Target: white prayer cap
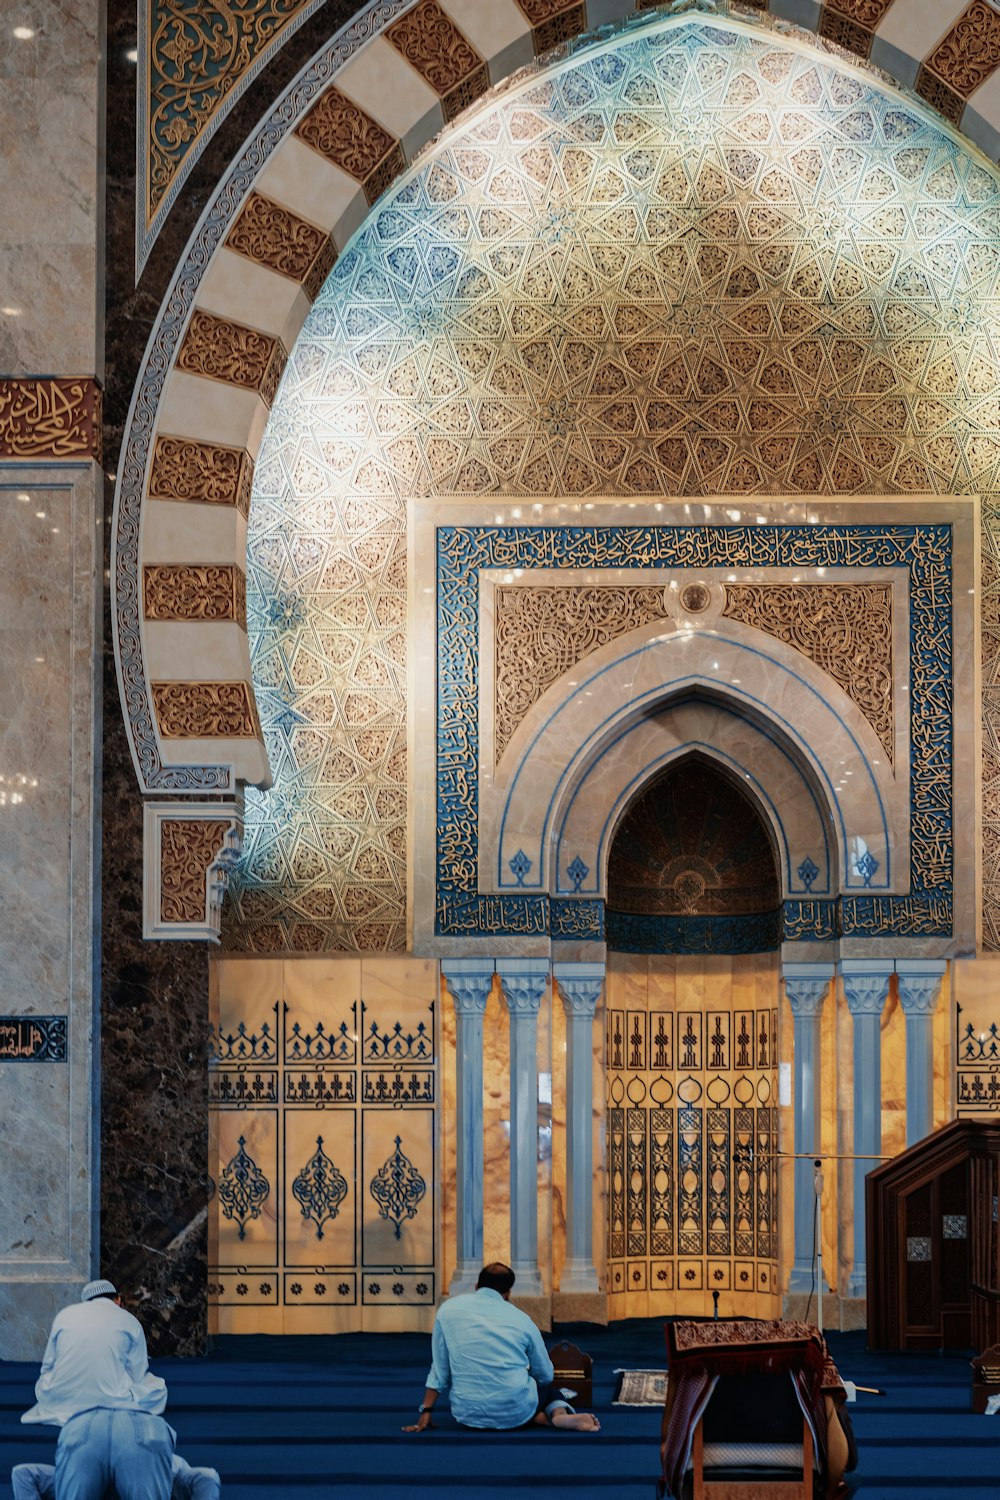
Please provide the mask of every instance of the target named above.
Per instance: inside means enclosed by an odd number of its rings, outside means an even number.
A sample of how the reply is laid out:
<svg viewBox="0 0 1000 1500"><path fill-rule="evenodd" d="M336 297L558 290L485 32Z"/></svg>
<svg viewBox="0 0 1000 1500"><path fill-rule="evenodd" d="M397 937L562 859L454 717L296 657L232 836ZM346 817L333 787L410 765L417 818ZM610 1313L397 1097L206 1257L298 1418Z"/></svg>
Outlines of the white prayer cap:
<svg viewBox="0 0 1000 1500"><path fill-rule="evenodd" d="M82 1290L81 1297L81 1302L87 1302L102 1296L114 1297L118 1295L117 1290L109 1280L99 1279L87 1283Z"/></svg>

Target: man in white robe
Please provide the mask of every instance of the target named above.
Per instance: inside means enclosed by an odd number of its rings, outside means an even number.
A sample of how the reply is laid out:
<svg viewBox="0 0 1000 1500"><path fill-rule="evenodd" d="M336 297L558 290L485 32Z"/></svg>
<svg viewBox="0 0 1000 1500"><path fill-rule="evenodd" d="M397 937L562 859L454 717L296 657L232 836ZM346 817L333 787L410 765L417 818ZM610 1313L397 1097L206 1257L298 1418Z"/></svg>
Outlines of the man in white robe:
<svg viewBox="0 0 1000 1500"><path fill-rule="evenodd" d="M114 1285L99 1279L84 1286L80 1302L61 1310L54 1319L35 1392L37 1404L21 1417L24 1423L50 1423L61 1428L56 1450L55 1489L58 1500L102 1500L112 1484L120 1500L171 1500L174 1434L162 1417L167 1397L165 1382L149 1373L145 1335L137 1319L124 1309Z"/></svg>

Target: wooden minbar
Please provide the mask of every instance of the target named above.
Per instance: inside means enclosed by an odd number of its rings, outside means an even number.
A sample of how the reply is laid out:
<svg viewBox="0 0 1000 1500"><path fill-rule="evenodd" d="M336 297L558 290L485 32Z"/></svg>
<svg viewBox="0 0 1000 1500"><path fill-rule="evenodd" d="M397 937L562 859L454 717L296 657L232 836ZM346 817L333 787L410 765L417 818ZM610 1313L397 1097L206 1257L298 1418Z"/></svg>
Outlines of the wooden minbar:
<svg viewBox="0 0 1000 1500"><path fill-rule="evenodd" d="M1000 1120L959 1119L946 1125L872 1172L866 1178L867 1269L867 1320L869 1348L923 1350L981 1348L1000 1342L1000 1245L997 1204L1000 1191Z"/></svg>

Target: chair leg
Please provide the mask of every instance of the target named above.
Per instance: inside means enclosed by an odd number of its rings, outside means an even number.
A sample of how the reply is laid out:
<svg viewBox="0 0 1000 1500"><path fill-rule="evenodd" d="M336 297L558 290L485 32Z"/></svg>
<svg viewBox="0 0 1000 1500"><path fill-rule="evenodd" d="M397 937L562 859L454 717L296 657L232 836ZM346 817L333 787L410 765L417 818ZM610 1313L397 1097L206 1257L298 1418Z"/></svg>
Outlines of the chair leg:
<svg viewBox="0 0 1000 1500"><path fill-rule="evenodd" d="M703 1458L703 1439L702 1424L699 1420L695 1430L692 1451L692 1473L693 1483L692 1500L706 1500L705 1493Z"/></svg>

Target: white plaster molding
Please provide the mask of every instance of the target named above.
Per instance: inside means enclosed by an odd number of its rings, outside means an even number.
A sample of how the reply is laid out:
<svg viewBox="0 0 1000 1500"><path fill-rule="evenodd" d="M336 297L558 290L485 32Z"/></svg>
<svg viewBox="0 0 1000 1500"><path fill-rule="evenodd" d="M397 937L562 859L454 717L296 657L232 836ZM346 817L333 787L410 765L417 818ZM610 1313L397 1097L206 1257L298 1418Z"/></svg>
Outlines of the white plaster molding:
<svg viewBox="0 0 1000 1500"><path fill-rule="evenodd" d="M243 825L243 800L239 797L209 803L149 802L144 805L143 937L151 939L218 942L220 937L222 905L230 871L241 855ZM204 869L204 908L198 919L168 920L163 917L163 844L164 824L177 823L228 823L213 856Z"/></svg>

